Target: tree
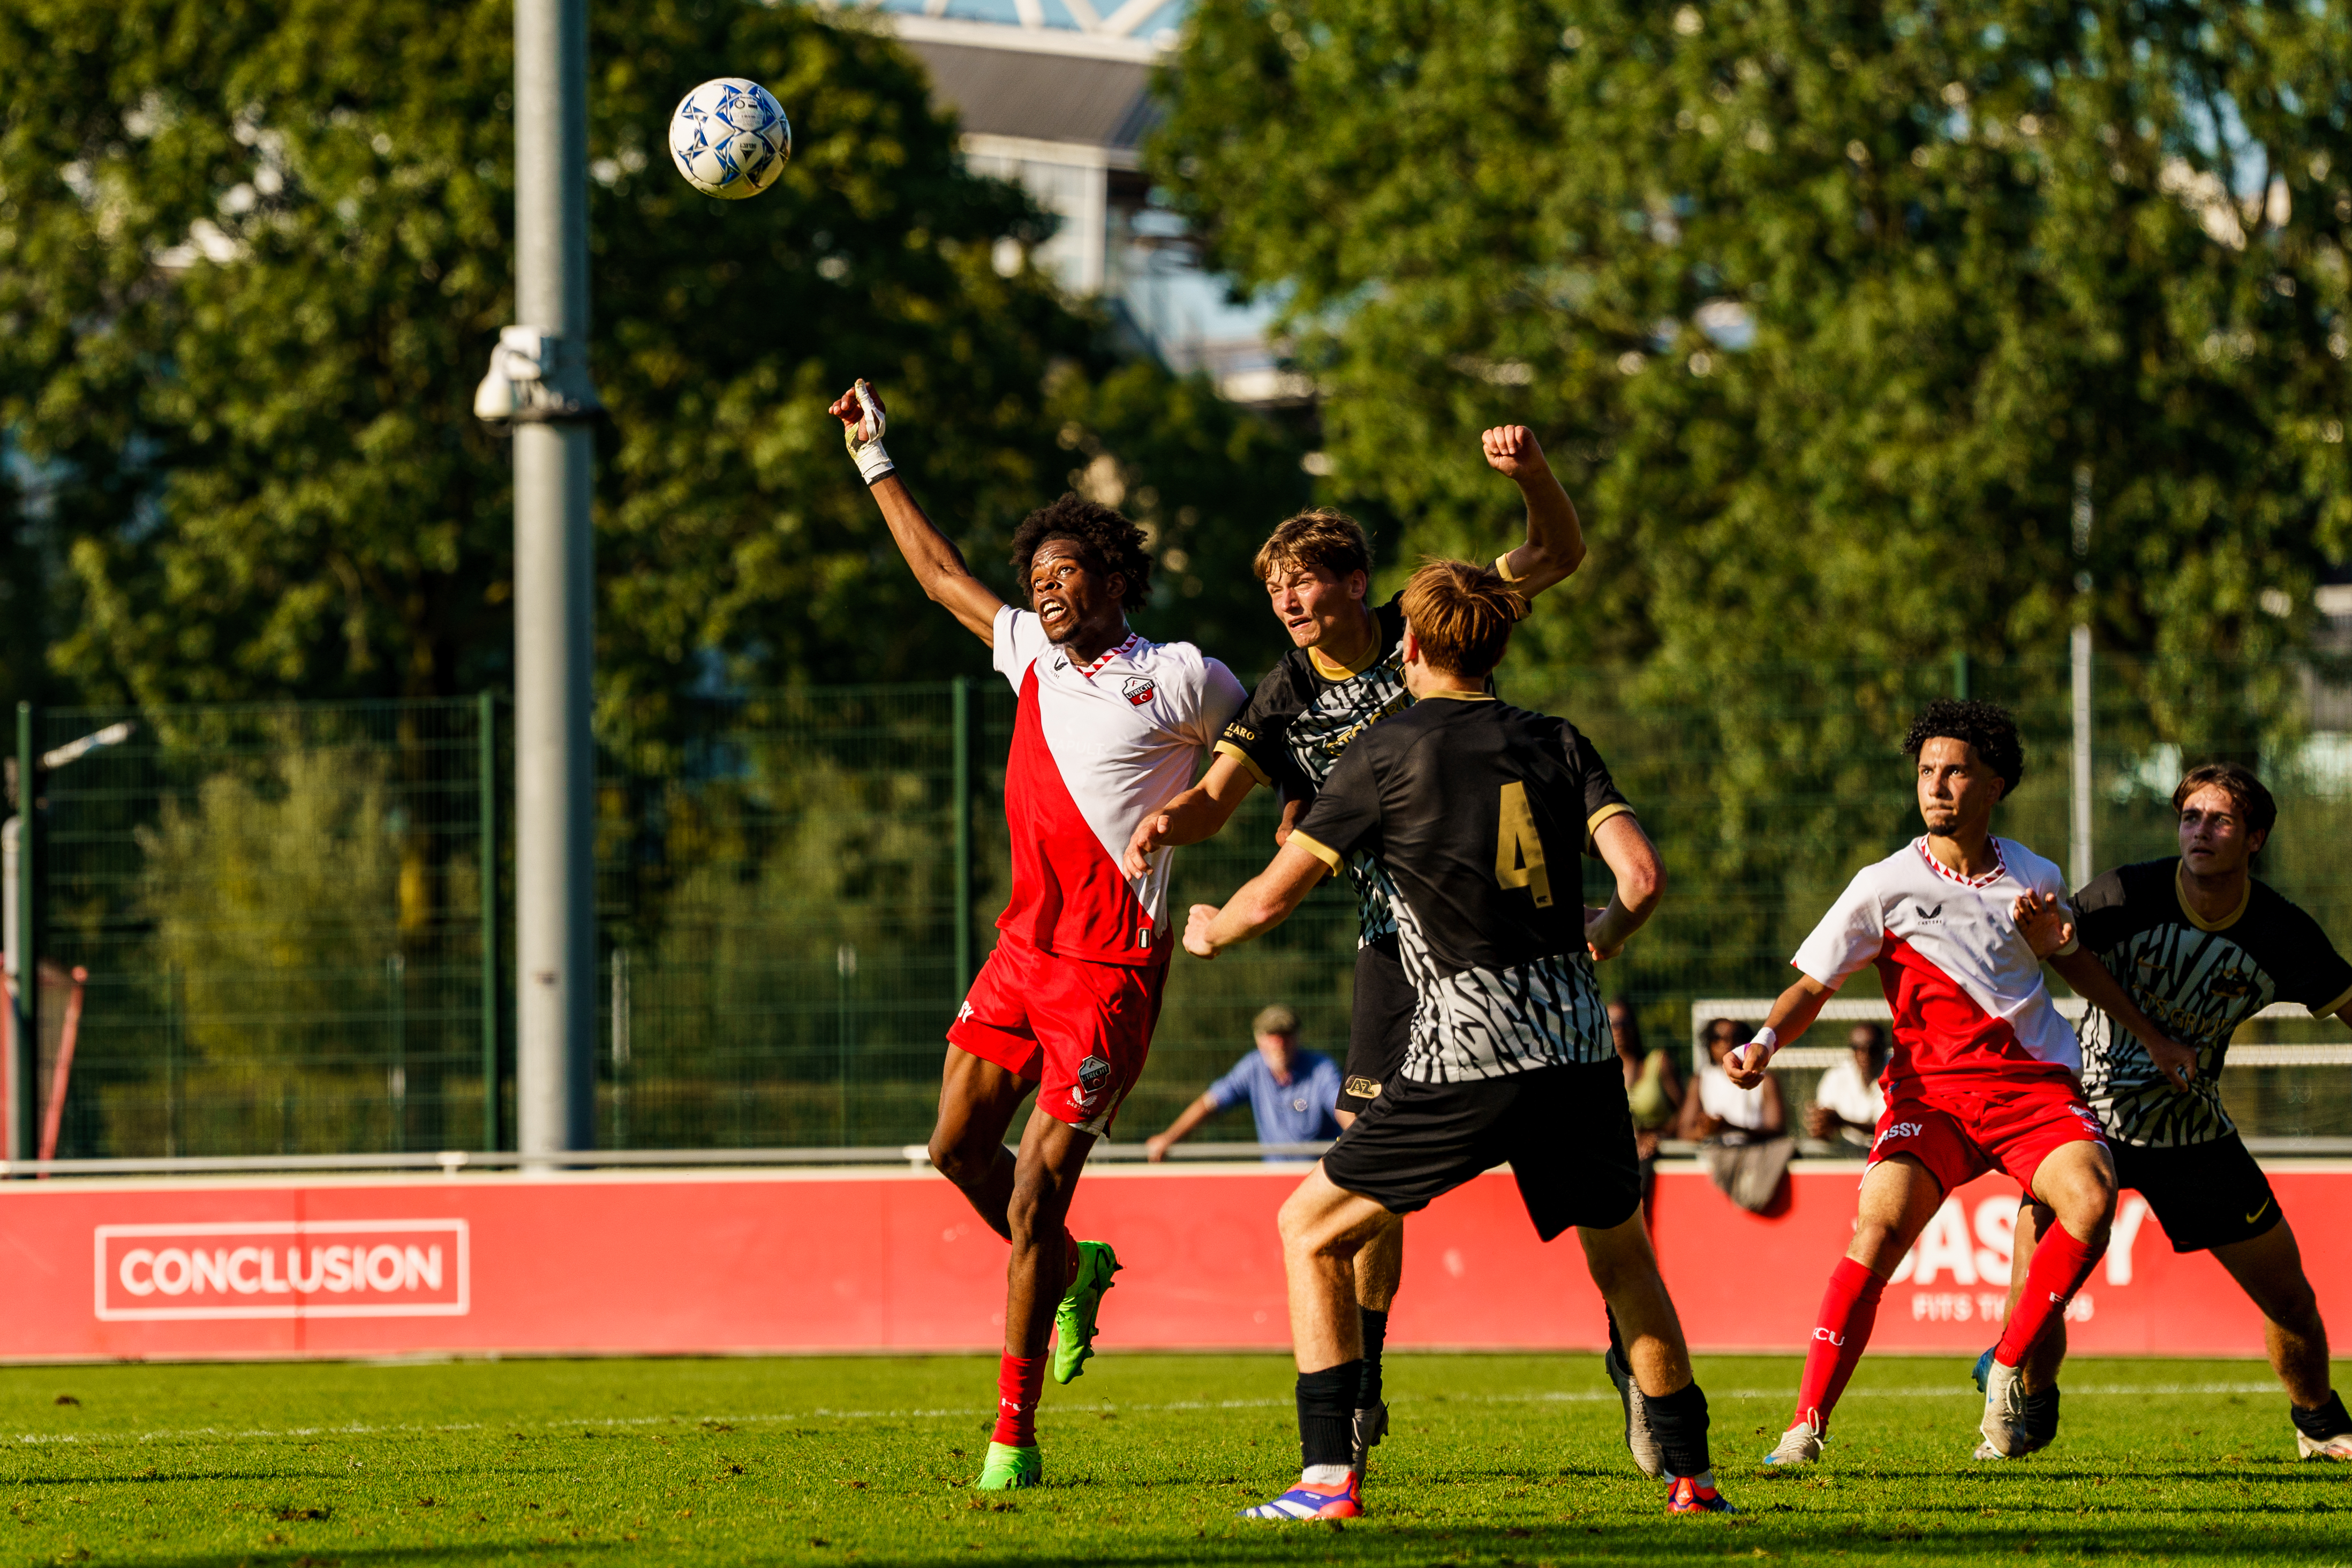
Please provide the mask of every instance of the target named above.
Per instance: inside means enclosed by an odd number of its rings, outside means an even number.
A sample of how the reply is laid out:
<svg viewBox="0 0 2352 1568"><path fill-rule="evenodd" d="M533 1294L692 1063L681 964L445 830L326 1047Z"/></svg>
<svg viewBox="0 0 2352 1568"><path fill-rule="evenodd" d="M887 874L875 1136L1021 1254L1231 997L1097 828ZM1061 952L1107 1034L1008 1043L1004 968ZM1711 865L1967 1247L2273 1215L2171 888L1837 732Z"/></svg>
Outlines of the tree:
<svg viewBox="0 0 2352 1568"><path fill-rule="evenodd" d="M2352 498L2342 430L2352 163L2345 118L2352 33L2336 6L2214 8L2156 3L1656 6L1521 0L1469 9L1353 0L1204 0L1164 81L1173 107L1153 162L1244 287L1282 291L1301 358L1323 384L1339 491L1379 499L1412 521L1414 547L1460 548L1485 501L1469 431L1507 417L1538 426L1585 500L1597 553L1534 639L1552 660L1623 655L1736 705L1757 660L2050 658L2078 613L2112 646L2182 659L2275 652L2308 630L2315 575L2352 552ZM2071 537L2078 485L2096 518L2082 561Z"/></svg>
<svg viewBox="0 0 2352 1568"><path fill-rule="evenodd" d="M502 679L509 658L510 506L504 440L471 418L470 395L498 325L511 319L510 19L501 0L451 10L410 0L243 0L225 6L173 0L12 0L0 9L0 65L13 86L0 167L0 426L89 498L65 531L81 605L53 657L89 696L143 702L268 697L446 696ZM667 694L696 686L929 677L982 667L981 650L920 603L844 457L823 405L856 374L890 388L901 450L941 519L987 563L1017 518L1063 487L1065 425L1097 429L1095 386L1117 372L1093 321L1026 266L999 274L999 242L1041 239L1046 220L1016 187L966 174L918 66L886 37L799 9L667 0L593 11L591 47L593 364L612 417L598 435L599 692L610 732L658 764ZM797 152L780 184L749 203L700 197L667 167L667 117L683 86L721 72L756 75L799 117ZM1172 529L1196 489L1229 494L1227 446L1295 472L1295 448L1235 432L1238 417L1156 375L1207 435L1138 430L1178 466L1128 481L1165 498Z"/></svg>
<svg viewBox="0 0 2352 1568"><path fill-rule="evenodd" d="M2008 829L2053 850L2064 842L2065 629L2080 616L2129 664L2142 718L2111 738L2247 754L2294 724L2293 674L2273 661L2305 640L2317 574L2352 554L2352 481L2343 440L2352 218L2352 27L2342 5L2213 7L2156 0L1853 6L1803 0L1656 6L1588 0L1506 0L1468 9L1385 0L1201 0L1163 84L1171 110L1150 160L1239 286L1283 300L1298 363L1321 384L1334 500L1392 510L1408 552L1483 552L1495 530L1473 433L1505 419L1535 426L1582 508L1593 551L1584 571L1538 607L1505 671L1506 690L1557 702L1597 734L1685 889L1611 984L1643 990L1774 989L1788 947L1849 870L1914 832L1893 747L1921 699L1949 688L1950 654L1974 656L1977 690L2021 708L2036 756ZM2092 523L2077 554L2077 499Z"/></svg>

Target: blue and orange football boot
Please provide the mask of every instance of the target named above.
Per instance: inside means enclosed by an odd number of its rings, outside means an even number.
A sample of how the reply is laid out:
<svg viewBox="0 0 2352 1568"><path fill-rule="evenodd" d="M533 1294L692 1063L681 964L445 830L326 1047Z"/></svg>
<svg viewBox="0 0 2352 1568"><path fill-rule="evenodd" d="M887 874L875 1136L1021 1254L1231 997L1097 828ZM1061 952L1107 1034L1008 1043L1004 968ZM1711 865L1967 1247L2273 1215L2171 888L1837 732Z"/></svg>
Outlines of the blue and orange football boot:
<svg viewBox="0 0 2352 1568"><path fill-rule="evenodd" d="M1359 1476L1351 1470L1341 1483L1328 1486L1311 1484L1302 1480L1290 1490L1265 1503L1243 1510L1239 1517L1286 1521L1352 1519L1362 1516Z"/></svg>
<svg viewBox="0 0 2352 1568"><path fill-rule="evenodd" d="M1739 1511L1711 1485L1702 1485L1691 1477L1681 1477L1671 1481L1665 1510L1670 1514L1721 1513L1735 1514Z"/></svg>

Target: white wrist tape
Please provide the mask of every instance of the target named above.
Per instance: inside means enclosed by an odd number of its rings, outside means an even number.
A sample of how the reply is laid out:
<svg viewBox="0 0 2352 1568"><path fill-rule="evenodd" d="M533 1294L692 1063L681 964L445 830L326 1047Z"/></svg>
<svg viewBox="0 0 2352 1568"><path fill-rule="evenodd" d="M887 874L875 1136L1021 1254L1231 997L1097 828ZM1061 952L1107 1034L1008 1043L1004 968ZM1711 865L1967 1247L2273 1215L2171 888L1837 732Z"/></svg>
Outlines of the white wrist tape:
<svg viewBox="0 0 2352 1568"><path fill-rule="evenodd" d="M1776 1032L1769 1025L1757 1029L1750 1042L1750 1046L1760 1046L1767 1059L1777 1051L1780 1043Z"/></svg>
<svg viewBox="0 0 2352 1568"><path fill-rule="evenodd" d="M854 384L853 394L860 406L860 419L855 424L844 425L845 444L868 486L895 470L895 465L880 443L887 427L887 416L865 379L861 378Z"/></svg>

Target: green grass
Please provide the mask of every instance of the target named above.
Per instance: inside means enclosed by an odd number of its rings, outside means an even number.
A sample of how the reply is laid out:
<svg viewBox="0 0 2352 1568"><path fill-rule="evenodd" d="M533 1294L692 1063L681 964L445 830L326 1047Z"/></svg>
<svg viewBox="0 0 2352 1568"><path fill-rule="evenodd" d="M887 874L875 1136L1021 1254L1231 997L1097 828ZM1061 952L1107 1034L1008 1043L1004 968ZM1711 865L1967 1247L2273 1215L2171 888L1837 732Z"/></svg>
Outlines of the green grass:
<svg viewBox="0 0 2352 1568"><path fill-rule="evenodd" d="M1288 1363L1276 1357L1124 1356L1109 1352L1070 1388L1049 1388L1041 1423L1048 1487L988 1499L966 1490L985 1445L994 1363L974 1358L0 1368L10 1516L0 1523L0 1562L177 1564L823 1563L1543 1563L1727 1558L1869 1563L2352 1562L2352 1467L2296 1464L2283 1397L2260 1365L2242 1362L2083 1362L2069 1367L2064 1431L2055 1450L2022 1463L1988 1467L1969 1460L1979 1405L1961 1358L1867 1361L1840 1415L1828 1462L1811 1476L1762 1476L1752 1467L1785 1418L1797 1366L1786 1358L1707 1359L1718 1474L1743 1517L1670 1520L1619 1446L1617 1409L1593 1356L1391 1356L1394 1432L1376 1458L1366 1520L1341 1526L1242 1522L1234 1512L1287 1485L1297 1464Z"/></svg>

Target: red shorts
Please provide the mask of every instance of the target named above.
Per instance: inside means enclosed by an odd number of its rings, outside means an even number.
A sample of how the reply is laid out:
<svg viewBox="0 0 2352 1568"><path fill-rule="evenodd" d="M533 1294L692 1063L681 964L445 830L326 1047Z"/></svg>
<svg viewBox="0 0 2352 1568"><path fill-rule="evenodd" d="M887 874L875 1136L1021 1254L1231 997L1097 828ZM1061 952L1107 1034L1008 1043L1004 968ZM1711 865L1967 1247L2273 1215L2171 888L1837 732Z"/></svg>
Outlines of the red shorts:
<svg viewBox="0 0 2352 1568"><path fill-rule="evenodd" d="M1920 1160L1948 1193L1992 1169L2002 1169L2030 1193L2040 1163L2058 1147L2081 1141L2105 1145L2103 1131L2071 1076L2054 1072L2019 1079L1978 1079L1960 1082L1923 1082L1914 1094L1887 1105L1869 1156L1871 1164L1898 1153Z"/></svg>
<svg viewBox="0 0 2352 1568"><path fill-rule="evenodd" d="M1009 932L1002 932L946 1036L950 1044L1039 1084L1038 1107L1081 1131L1103 1135L1144 1068L1168 971L1168 960L1139 966L1085 961L1050 953Z"/></svg>

